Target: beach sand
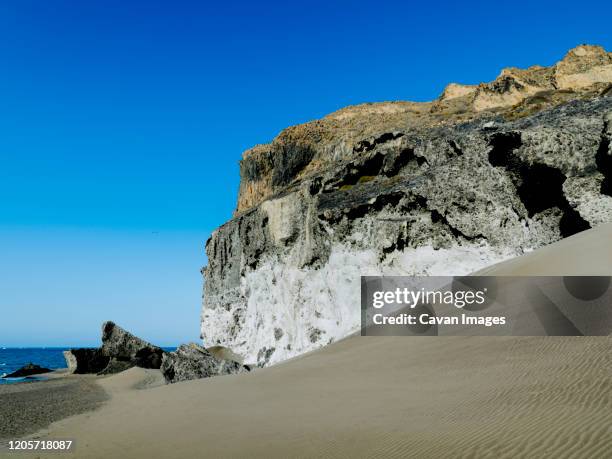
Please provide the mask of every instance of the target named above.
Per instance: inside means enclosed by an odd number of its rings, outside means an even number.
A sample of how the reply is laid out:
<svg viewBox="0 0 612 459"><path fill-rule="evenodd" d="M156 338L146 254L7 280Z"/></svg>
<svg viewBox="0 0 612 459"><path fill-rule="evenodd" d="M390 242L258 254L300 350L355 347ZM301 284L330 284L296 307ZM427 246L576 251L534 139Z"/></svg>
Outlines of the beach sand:
<svg viewBox="0 0 612 459"><path fill-rule="evenodd" d="M452 458L461 457L528 458L611 458L612 444L612 337L364 337L354 336L320 350L251 374L233 375L163 386L151 373L137 368L98 381L112 399L98 410L58 421L34 437L44 439L75 438L78 458L313 457L361 458L365 457ZM606 225L486 270L486 274L534 274L549 275L612 274L612 225Z"/></svg>
<svg viewBox="0 0 612 459"><path fill-rule="evenodd" d="M496 264L475 273L479 275L504 276L569 276L573 275L594 276L601 275L612 276L612 224L608 223L590 230L579 233L573 236L519 257Z"/></svg>
<svg viewBox="0 0 612 459"><path fill-rule="evenodd" d="M15 439L27 434L33 433L47 426L56 420L91 410L98 406L109 397L96 382L96 377L89 375L68 376L60 372L56 372L45 375L50 378L45 381L15 384L0 385L0 445L7 440Z"/></svg>

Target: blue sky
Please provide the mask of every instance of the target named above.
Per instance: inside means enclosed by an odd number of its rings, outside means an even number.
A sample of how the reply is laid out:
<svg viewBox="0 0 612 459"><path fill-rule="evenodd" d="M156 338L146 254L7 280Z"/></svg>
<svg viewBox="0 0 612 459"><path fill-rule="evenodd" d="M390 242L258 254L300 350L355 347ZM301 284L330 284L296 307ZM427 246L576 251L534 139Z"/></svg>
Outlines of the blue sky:
<svg viewBox="0 0 612 459"><path fill-rule="evenodd" d="M110 319L161 345L198 340L201 297L200 267L205 264L204 243L213 229L231 217L238 188L238 161L244 148L270 141L284 127L318 118L345 105L384 100L431 100L451 81L473 83L493 79L504 66L551 65L577 43L596 43L612 49L609 2L459 2L390 2L342 1L276 2L34 1L23 0L0 3L0 345L97 345L102 321Z"/></svg>

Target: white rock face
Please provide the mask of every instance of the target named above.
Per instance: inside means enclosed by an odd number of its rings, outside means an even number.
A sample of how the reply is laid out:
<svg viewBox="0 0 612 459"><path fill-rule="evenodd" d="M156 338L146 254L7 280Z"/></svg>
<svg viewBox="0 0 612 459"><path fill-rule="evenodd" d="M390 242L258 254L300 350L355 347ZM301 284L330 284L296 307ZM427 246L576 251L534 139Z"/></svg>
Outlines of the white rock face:
<svg viewBox="0 0 612 459"><path fill-rule="evenodd" d="M361 318L360 301L360 275L464 275L516 255L514 251L494 249L484 243L435 250L430 247L420 247L394 253L381 263L375 250L354 250L347 246L337 246L332 249L327 262L320 268L299 268L292 263L266 257L257 269L246 274L240 281L240 297L245 300L233 304L229 310L205 309L203 315L203 326L202 331L204 343L209 343L221 336L232 338L222 343L243 357L245 362L255 362L265 365L273 364L325 345L359 331ZM243 321L235 336L232 332L234 313L245 310Z"/></svg>

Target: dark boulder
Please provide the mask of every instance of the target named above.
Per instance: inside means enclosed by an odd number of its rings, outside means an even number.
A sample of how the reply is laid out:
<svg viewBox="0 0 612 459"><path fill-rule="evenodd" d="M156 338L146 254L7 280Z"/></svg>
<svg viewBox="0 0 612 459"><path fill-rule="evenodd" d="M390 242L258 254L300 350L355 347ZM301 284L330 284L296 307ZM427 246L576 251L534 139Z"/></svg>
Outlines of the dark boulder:
<svg viewBox="0 0 612 459"><path fill-rule="evenodd" d="M135 336L110 321L104 323L102 327L102 347L94 349L73 349L64 352L69 372L80 374L86 373L111 374L120 372L135 366L146 368L160 369L162 360L163 350Z"/></svg>
<svg viewBox="0 0 612 459"><path fill-rule="evenodd" d="M231 360L218 359L203 347L193 343L181 345L175 352L165 353L162 358L161 371L167 383L172 383L215 376L248 372L248 368L235 361Z"/></svg>
<svg viewBox="0 0 612 459"><path fill-rule="evenodd" d="M135 336L110 321L104 323L102 329L102 345L101 349L103 354L119 361L126 361L131 362L134 366L138 366L144 368L150 368L159 369L164 351L160 348L149 343Z"/></svg>
<svg viewBox="0 0 612 459"><path fill-rule="evenodd" d="M64 352L64 357L68 367L68 372L77 374L100 373L108 366L110 358L102 353L101 349L97 348L81 348L79 349L72 349Z"/></svg>
<svg viewBox="0 0 612 459"><path fill-rule="evenodd" d="M29 363L12 373L5 376L5 378L12 378L25 377L33 375L47 373L52 371L51 369L45 368L35 364Z"/></svg>

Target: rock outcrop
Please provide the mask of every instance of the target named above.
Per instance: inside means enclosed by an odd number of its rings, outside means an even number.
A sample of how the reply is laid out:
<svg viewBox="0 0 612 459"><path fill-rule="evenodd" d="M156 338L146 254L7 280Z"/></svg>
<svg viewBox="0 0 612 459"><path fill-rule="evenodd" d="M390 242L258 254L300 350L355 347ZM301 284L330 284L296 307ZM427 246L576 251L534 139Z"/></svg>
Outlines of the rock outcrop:
<svg viewBox="0 0 612 459"><path fill-rule="evenodd" d="M103 354L108 356L113 360L121 362L129 362L134 366L145 368L150 368L159 369L164 351L159 347L151 344L135 336L110 321L104 323L102 329L102 345L101 350Z"/></svg>
<svg viewBox="0 0 612 459"><path fill-rule="evenodd" d="M33 363L29 363L10 374L3 377L6 378L17 378L26 377L34 375L48 373L52 371L51 369L45 368Z"/></svg>
<svg viewBox="0 0 612 459"><path fill-rule="evenodd" d="M135 336L110 321L104 323L102 327L102 346L98 348L92 348L72 349L64 352L69 373L83 374L92 373L103 375L118 373L133 367L138 367L150 369L160 369L167 383L183 381L237 373L247 372L251 369L238 360L240 358L227 349L217 346L210 351L203 347L193 343L181 345L175 352L166 352L162 349Z"/></svg>
<svg viewBox="0 0 612 459"><path fill-rule="evenodd" d="M165 353L162 362L160 369L167 383L172 383L215 376L241 373L249 371L249 368L235 361L217 358L203 347L193 343L181 345L175 352Z"/></svg>
<svg viewBox="0 0 612 459"><path fill-rule="evenodd" d="M63 353L70 373L85 373L110 374L119 372L135 366L156 369L160 368L164 351L160 348L149 343L135 336L110 321L104 323L102 327L102 347L95 349L72 349Z"/></svg>
<svg viewBox="0 0 612 459"><path fill-rule="evenodd" d="M107 355L104 355L100 349L84 348L80 348L78 349L71 349L64 352L64 357L66 361L69 373L80 374L99 373L105 370L109 363L110 359Z"/></svg>
<svg viewBox="0 0 612 459"><path fill-rule="evenodd" d="M550 67L534 66L527 69L510 68L504 69L501 73L493 82L476 85L464 85L452 84L447 87L437 103L441 105L452 99L459 100L471 107L475 112L514 106L537 94L543 98L547 96L561 96L560 100L567 97L573 98L580 94L607 89L612 79L612 54L597 46L583 45L569 51L562 61Z"/></svg>
<svg viewBox="0 0 612 459"><path fill-rule="evenodd" d="M322 119L286 129L268 145L260 145L246 152L240 164L241 181L236 216L216 230L206 244L208 264L202 271L205 278L201 333L205 346L224 346L242 357L245 362L265 366L330 343L358 330L360 321L359 275L462 275L544 245L612 219L611 167L612 111L612 55L601 48L584 45L572 50L555 66L504 70L495 82L472 86L450 85L438 100L428 103L399 102L362 105L343 109Z"/></svg>

